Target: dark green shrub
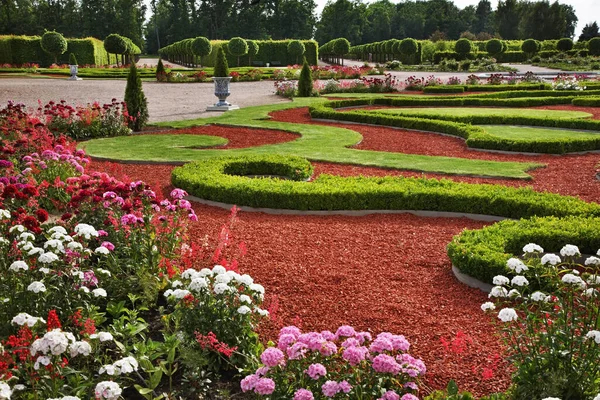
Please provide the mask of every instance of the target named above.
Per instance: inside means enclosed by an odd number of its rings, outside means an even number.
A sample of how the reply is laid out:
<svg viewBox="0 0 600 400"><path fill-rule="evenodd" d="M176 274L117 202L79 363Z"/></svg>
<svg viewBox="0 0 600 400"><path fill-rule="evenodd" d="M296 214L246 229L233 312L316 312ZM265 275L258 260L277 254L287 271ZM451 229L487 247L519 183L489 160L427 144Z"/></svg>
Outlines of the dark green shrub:
<svg viewBox="0 0 600 400"><path fill-rule="evenodd" d="M557 43L557 50L561 51L562 52L566 52L572 50L574 45L573 40L569 38L561 38Z"/></svg>
<svg viewBox="0 0 600 400"><path fill-rule="evenodd" d="M157 81L162 81L166 79L166 71L163 63L161 58L159 58L156 70L156 77Z"/></svg>
<svg viewBox="0 0 600 400"><path fill-rule="evenodd" d="M337 38L333 44L333 50L335 54L342 58L342 66L343 64L343 56L347 54L349 54L348 53L350 49L350 43L347 39L343 38Z"/></svg>
<svg viewBox="0 0 600 400"><path fill-rule="evenodd" d="M227 61L223 47L219 47L217 54L216 65L215 63L214 72L214 76L217 77L228 77L229 75L229 70Z"/></svg>
<svg viewBox="0 0 600 400"><path fill-rule="evenodd" d="M313 86L311 69L305 58L298 83L298 97L310 97L312 94Z"/></svg>
<svg viewBox="0 0 600 400"><path fill-rule="evenodd" d="M535 56L531 58L532 63L540 63L541 61L541 57L539 56Z"/></svg>
<svg viewBox="0 0 600 400"><path fill-rule="evenodd" d="M468 39L464 38L458 40L455 44L455 52L461 55L461 56L465 56L473 52L473 46L472 42Z"/></svg>
<svg viewBox="0 0 600 400"><path fill-rule="evenodd" d="M72 53L70 53L69 56L69 65L78 65L77 60L74 54Z"/></svg>
<svg viewBox="0 0 600 400"><path fill-rule="evenodd" d="M137 131L141 131L148 121L148 113L147 100L143 91L141 78L137 69L135 63L131 63L126 86L124 98L129 116L133 118L129 122L130 129Z"/></svg>
<svg viewBox="0 0 600 400"><path fill-rule="evenodd" d="M288 43L288 53L292 56L296 58L296 64L298 64L298 58L304 55L305 51L305 47L303 43L301 41L297 40L293 40Z"/></svg>
<svg viewBox="0 0 600 400"><path fill-rule="evenodd" d="M465 61L461 61L459 66L460 70L468 72L469 71L472 64L473 63L469 60L463 60Z"/></svg>
<svg viewBox="0 0 600 400"><path fill-rule="evenodd" d="M600 56L600 37L597 37L590 39L587 44L589 52L590 55L595 56Z"/></svg>
<svg viewBox="0 0 600 400"><path fill-rule="evenodd" d="M418 45L417 41L411 38L406 38L401 41L398 47L399 53L403 55L410 56L415 55L418 51Z"/></svg>
<svg viewBox="0 0 600 400"><path fill-rule="evenodd" d="M257 41L253 40L247 40L248 48L249 63L248 63L251 67L252 63L252 58L256 56L258 54L260 47Z"/></svg>
<svg viewBox="0 0 600 400"><path fill-rule="evenodd" d="M527 57L532 57L533 55L541 50L541 44L539 41L532 39L528 39L523 42L521 46L521 50L529 56Z"/></svg>
<svg viewBox="0 0 600 400"><path fill-rule="evenodd" d="M193 54L200 57L200 65L202 68L203 62L203 57L208 56L212 50L212 46L208 38L204 37L198 37L193 40L191 47Z"/></svg>
<svg viewBox="0 0 600 400"><path fill-rule="evenodd" d="M423 88L423 92L426 93L437 93L435 94L444 93L464 93L465 89L465 87L460 85L454 85L450 86L428 86Z"/></svg>
<svg viewBox="0 0 600 400"><path fill-rule="evenodd" d="M105 38L104 43L104 47L107 53L117 55L121 54L121 55L126 53L128 49L128 45L124 38L117 34L110 34ZM118 58L117 56L117 66L118 64Z"/></svg>
<svg viewBox="0 0 600 400"><path fill-rule="evenodd" d="M587 97L575 98L572 100L572 104L576 106L587 107L600 107L600 96L596 96L594 97Z"/></svg>
<svg viewBox="0 0 600 400"><path fill-rule="evenodd" d="M240 37L234 37L229 41L228 46L228 51L233 55L237 57L237 62L238 68L240 65L240 56L246 55L248 52L248 46L247 41Z"/></svg>
<svg viewBox="0 0 600 400"><path fill-rule="evenodd" d="M54 63L57 63L58 56L66 52L67 48L67 42L63 35L57 32L53 31L48 31L43 34L41 41L41 48L47 53L54 57Z"/></svg>
<svg viewBox="0 0 600 400"><path fill-rule="evenodd" d="M493 56L497 54L499 54L503 52L504 48L504 44L501 40L497 39L490 39L492 40L487 41L485 45L485 48L488 53Z"/></svg>

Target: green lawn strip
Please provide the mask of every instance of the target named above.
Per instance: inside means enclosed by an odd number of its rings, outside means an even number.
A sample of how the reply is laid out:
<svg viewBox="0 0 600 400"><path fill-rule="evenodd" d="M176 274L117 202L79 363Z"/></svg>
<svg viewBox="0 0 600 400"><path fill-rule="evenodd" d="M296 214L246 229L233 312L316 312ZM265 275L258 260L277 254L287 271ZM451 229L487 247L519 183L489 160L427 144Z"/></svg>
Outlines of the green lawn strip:
<svg viewBox="0 0 600 400"><path fill-rule="evenodd" d="M600 247L600 232L597 228L600 223L597 212L593 212L593 216L577 216L561 218L550 217L525 219L517 221L503 221L479 230L466 230L454 237L452 241L448 246L448 255L454 266L464 273L490 284L495 275L507 275L506 262L511 257L520 257L523 252L522 247L529 243L535 243L543 247L546 252L558 252L566 244L573 244L578 246L582 254L595 254Z"/></svg>
<svg viewBox="0 0 600 400"><path fill-rule="evenodd" d="M524 116L530 116L534 113L537 118L555 118L559 119L580 118L587 118L592 117L592 114L584 112L578 111L542 110L538 110L506 108L491 108L487 107L475 108L465 108L442 107L434 109L426 108L398 108L377 110L378 112L402 115L412 115L425 116L434 114L445 118L454 116L459 117L486 116L501 116L505 117Z"/></svg>
<svg viewBox="0 0 600 400"><path fill-rule="evenodd" d="M600 205L586 202L570 196L537 192L530 188L517 188L498 185L461 183L448 180L396 177L342 177L323 174L311 182L299 181L307 176L310 166L308 161L302 162L302 158L277 155L253 156L244 157L218 158L190 163L174 169L172 175L173 184L186 190L192 195L209 200L246 206L301 210L423 210L480 214L511 218L524 218L536 216L600 215ZM291 180L268 178L254 179L245 175L266 175L289 176ZM301 171L292 176L289 171Z"/></svg>
<svg viewBox="0 0 600 400"><path fill-rule="evenodd" d="M417 155L351 149L350 147L358 143L362 138L360 134L349 129L326 126L301 124L268 121L268 114L273 111L322 103L326 99L317 98L313 99L299 99L291 103L283 103L247 108L229 112L218 117L172 122L160 123L155 125L166 127L182 128L212 123L288 131L302 136L292 142L241 149L221 150L195 150L177 147L169 149L168 153L160 142L161 138L157 136L155 146L139 149L129 137L118 137L87 141L79 144L90 156L131 161L186 162L224 156L232 156L266 154L277 154L303 156L311 160L437 173L506 178L531 179L531 176L525 172L544 165L535 163L501 162L471 159ZM121 148L118 153L114 152L115 148Z"/></svg>
<svg viewBox="0 0 600 400"><path fill-rule="evenodd" d="M511 140L528 140L535 141L542 140L585 139L600 140L600 132L586 131L569 130L554 128L544 128L524 126L500 125L486 125L481 127L488 133L499 138Z"/></svg>

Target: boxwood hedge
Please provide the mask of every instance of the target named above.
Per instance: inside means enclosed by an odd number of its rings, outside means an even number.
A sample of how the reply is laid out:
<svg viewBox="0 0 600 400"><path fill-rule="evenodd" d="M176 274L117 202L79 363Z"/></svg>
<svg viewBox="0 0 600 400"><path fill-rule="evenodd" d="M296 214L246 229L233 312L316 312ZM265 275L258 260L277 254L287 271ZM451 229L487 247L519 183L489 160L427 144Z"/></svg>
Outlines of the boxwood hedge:
<svg viewBox="0 0 600 400"><path fill-rule="evenodd" d="M522 247L529 243L535 243L541 246L548 252L557 252L566 244L573 244L578 246L582 254L595 254L600 247L600 231L598 227L600 223L600 218L576 216L563 218L551 217L523 219L518 221L506 220L478 230L466 230L454 237L447 247L448 255L454 266L464 273L487 283L491 283L494 276L501 274L507 275L506 262L509 258L522 255Z"/></svg>
<svg viewBox="0 0 600 400"><path fill-rule="evenodd" d="M425 93L464 93L465 89L465 87L464 86L456 85L447 85L442 86L429 86L424 88L423 91Z"/></svg>
<svg viewBox="0 0 600 400"><path fill-rule="evenodd" d="M508 218L522 218L534 216L568 216L573 215L600 216L600 205L585 202L577 198L548 193L537 192L529 188L518 188L487 184L471 184L442 179L409 178L401 177L341 177L322 174L312 182L299 182L312 173L309 162L301 158L275 155L210 159L189 163L172 171L172 183L199 198L243 206L300 210L424 210L491 215ZM290 180L271 178L250 178L243 175L286 175Z"/></svg>
<svg viewBox="0 0 600 400"><path fill-rule="evenodd" d="M600 96L592 96L590 97L585 97L575 98L572 100L572 104L576 106L589 107L600 107Z"/></svg>

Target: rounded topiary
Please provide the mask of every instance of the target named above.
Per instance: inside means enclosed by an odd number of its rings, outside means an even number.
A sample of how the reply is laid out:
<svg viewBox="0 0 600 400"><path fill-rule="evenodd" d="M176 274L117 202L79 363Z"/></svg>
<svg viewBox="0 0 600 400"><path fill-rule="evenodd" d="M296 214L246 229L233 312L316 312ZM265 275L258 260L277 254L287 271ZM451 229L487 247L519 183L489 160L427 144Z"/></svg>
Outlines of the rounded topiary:
<svg viewBox="0 0 600 400"><path fill-rule="evenodd" d="M399 53L408 56L415 54L418 52L418 44L416 40L411 38L406 38L401 41L399 47Z"/></svg>
<svg viewBox="0 0 600 400"><path fill-rule="evenodd" d="M589 52L590 55L595 56L599 56L600 54L600 37L596 37L591 39L590 39L587 44Z"/></svg>
<svg viewBox="0 0 600 400"><path fill-rule="evenodd" d="M241 65L239 60L240 56L246 55L248 52L248 45L245 39L238 37L234 37L229 41L228 46L228 50L231 55L237 56L238 62L238 67Z"/></svg>
<svg viewBox="0 0 600 400"><path fill-rule="evenodd" d="M473 50L473 45L471 40L464 38L457 40L455 44L455 52L461 55L466 55L470 54Z"/></svg>
<svg viewBox="0 0 600 400"><path fill-rule="evenodd" d="M56 65L58 56L66 52L67 48L67 42L63 35L57 32L53 31L48 31L43 34L41 41L41 46L44 51L54 57L54 62Z"/></svg>
<svg viewBox="0 0 600 400"><path fill-rule="evenodd" d="M394 39L392 39L384 41L384 50L386 54L393 54L395 41Z"/></svg>
<svg viewBox="0 0 600 400"><path fill-rule="evenodd" d="M78 65L78 63L75 55L73 54L75 53L70 53L69 56L69 65Z"/></svg>
<svg viewBox="0 0 600 400"><path fill-rule="evenodd" d="M504 49L504 45L502 41L498 39L492 39L488 41L487 40L485 47L486 50L489 54L494 55L502 53Z"/></svg>
<svg viewBox="0 0 600 400"><path fill-rule="evenodd" d="M291 40L288 44L287 48L288 54L296 58L296 64L298 64L298 58L304 55L305 51L305 47L303 43L301 41L297 40Z"/></svg>
<svg viewBox="0 0 600 400"><path fill-rule="evenodd" d="M561 38L557 43L557 49L562 52L565 52L573 49L574 44L572 39L568 38Z"/></svg>
<svg viewBox="0 0 600 400"><path fill-rule="evenodd" d="M304 59L303 66L301 72L298 83L298 97L310 97L312 94L313 86L311 69L305 57Z"/></svg>
<svg viewBox="0 0 600 400"><path fill-rule="evenodd" d="M343 64L343 57L344 55L349 53L350 49L350 43L347 39L343 38L339 38L334 41L333 48L334 53L342 58L342 66Z"/></svg>
<svg viewBox="0 0 600 400"><path fill-rule="evenodd" d="M540 51L541 47L541 43L536 40L532 39L527 39L522 43L521 48L522 51L530 56Z"/></svg>
<svg viewBox="0 0 600 400"><path fill-rule="evenodd" d="M252 58L256 56L258 53L260 48L258 43L254 40L247 40L248 47L249 65L252 65Z"/></svg>
<svg viewBox="0 0 600 400"><path fill-rule="evenodd" d="M148 111L147 100L143 91L141 77L136 67L135 63L131 63L126 86L124 98L129 116L133 118L129 122L129 127L135 131L141 131L147 122L148 120Z"/></svg>
<svg viewBox="0 0 600 400"><path fill-rule="evenodd" d="M123 37L117 34L109 34L105 39L103 43L105 51L110 54L125 54L128 49L127 43ZM117 58L117 65L118 63L118 56Z"/></svg>
<svg viewBox="0 0 600 400"><path fill-rule="evenodd" d="M208 38L200 36L194 39L192 43L192 50L193 54L200 57L200 64L202 67L203 61L203 57L210 54L212 50L212 46Z"/></svg>
<svg viewBox="0 0 600 400"><path fill-rule="evenodd" d="M222 46L218 48L216 61L214 69L214 77L229 77L229 69L227 61L223 47Z"/></svg>

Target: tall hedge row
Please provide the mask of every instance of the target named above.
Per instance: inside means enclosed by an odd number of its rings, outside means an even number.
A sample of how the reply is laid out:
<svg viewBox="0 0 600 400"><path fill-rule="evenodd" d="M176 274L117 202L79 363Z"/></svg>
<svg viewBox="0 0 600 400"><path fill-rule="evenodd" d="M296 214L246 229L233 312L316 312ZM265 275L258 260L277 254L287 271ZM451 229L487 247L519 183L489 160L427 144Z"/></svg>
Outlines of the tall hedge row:
<svg viewBox="0 0 600 400"><path fill-rule="evenodd" d="M41 38L38 36L21 36L7 35L5 36L0 36L0 65L5 63L12 64L39 63L42 66L48 66L54 62L53 57L43 51L40 44ZM60 64L68 64L68 54L74 53L80 65L90 64L99 65L106 65L115 61L114 57L110 59L103 46L103 42L95 38L87 38L83 39L67 39L68 50L57 59Z"/></svg>
<svg viewBox="0 0 600 400"><path fill-rule="evenodd" d="M288 45L291 40L281 40L277 41L269 40L255 40L258 45L258 54L252 56L252 62L261 62L264 64L278 62L282 66L291 65L296 63L296 56L288 53ZM169 60L170 62L188 64L195 57L183 40L161 48L159 51L161 58ZM311 40L303 40L305 51L304 55L310 65L316 65L317 63L319 49L317 41ZM211 41L212 49L211 53L207 56L203 58L203 65L209 67L214 67L218 48L226 45L229 41ZM237 57L226 51L227 60L230 65L237 65ZM249 57L240 57L240 66L249 66ZM194 59L194 64L199 64L199 60Z"/></svg>

